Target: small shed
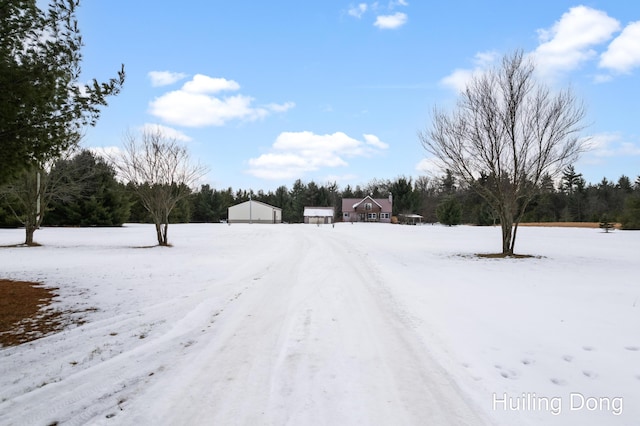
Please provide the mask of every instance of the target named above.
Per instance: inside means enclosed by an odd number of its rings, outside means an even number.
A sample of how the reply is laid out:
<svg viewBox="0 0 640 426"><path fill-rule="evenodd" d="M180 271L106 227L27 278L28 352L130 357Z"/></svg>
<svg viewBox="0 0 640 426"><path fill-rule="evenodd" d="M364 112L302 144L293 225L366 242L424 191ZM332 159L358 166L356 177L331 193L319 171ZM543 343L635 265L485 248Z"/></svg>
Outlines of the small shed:
<svg viewBox="0 0 640 426"><path fill-rule="evenodd" d="M334 207L305 207L303 215L304 217L304 223L319 224L329 224L333 223L334 213Z"/></svg>
<svg viewBox="0 0 640 426"><path fill-rule="evenodd" d="M411 225L422 224L422 222L423 216L416 214L400 214L399 213L398 218L401 224L406 224Z"/></svg>
<svg viewBox="0 0 640 426"><path fill-rule="evenodd" d="M235 205L228 208L228 223L282 223L282 209L254 200L250 200Z"/></svg>

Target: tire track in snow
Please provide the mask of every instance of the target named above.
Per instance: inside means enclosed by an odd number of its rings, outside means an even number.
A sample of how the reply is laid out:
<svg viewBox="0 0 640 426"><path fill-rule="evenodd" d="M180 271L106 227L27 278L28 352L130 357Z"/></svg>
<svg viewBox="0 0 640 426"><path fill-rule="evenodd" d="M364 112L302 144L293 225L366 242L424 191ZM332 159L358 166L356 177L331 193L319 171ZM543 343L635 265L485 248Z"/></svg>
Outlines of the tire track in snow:
<svg viewBox="0 0 640 426"><path fill-rule="evenodd" d="M405 424L478 425L484 423L448 376L431 358L419 339L411 330L411 317L391 298L391 294L368 263L365 253L356 249L353 242L334 233L327 227L289 227L283 229L291 240L259 281L221 315L210 341L185 362L180 374L181 380L170 384L156 383L139 404L155 401L147 413L140 413L133 419L139 423L160 422L164 423L245 425L250 424L361 424L388 425Z"/></svg>
<svg viewBox="0 0 640 426"><path fill-rule="evenodd" d="M50 352L51 357L58 356L65 360L72 359L74 343L95 339L97 344L104 344L100 337L111 331L139 333L142 325L149 322L166 323L168 318L173 317L176 321L146 338L136 337L136 345L106 359L95 359L72 367L66 366L66 372L39 379L42 384L19 392L14 389L12 394L5 395L0 405L0 424L14 425L33 424L53 424L84 425L120 413L122 403L131 399L162 374L174 360L176 348L189 347L209 328L224 309L235 301L253 282L254 274L241 271L228 286L235 288L230 298L213 297L202 300L202 294L196 293L142 308L141 310L98 321L49 337L55 352ZM30 362L42 362L42 346L38 345L29 354ZM37 403L46 399L47 404Z"/></svg>
<svg viewBox="0 0 640 426"><path fill-rule="evenodd" d="M83 425L104 415L147 384L157 372L161 371L168 360L163 356L190 336L195 338L202 327L208 322L212 312L219 307L219 301L209 299L202 302L186 316L175 324L169 331L136 347L97 364L71 374L57 382L48 384L0 404L0 424L50 424L57 422L72 425ZM39 404L33 401L47 400L47 404Z"/></svg>
<svg viewBox="0 0 640 426"><path fill-rule="evenodd" d="M272 394L287 415L277 419L274 424L408 424L477 425L483 423L449 377L433 360L412 329L413 318L392 297L390 292L368 261L365 250L358 249L354 242L335 233L326 232L314 240L313 250L300 260L302 269L306 271L305 278L296 290L319 288L321 297L293 307L288 336L283 341L277 371L273 373L281 393ZM293 396L287 391L296 385L298 394Z"/></svg>
<svg viewBox="0 0 640 426"><path fill-rule="evenodd" d="M264 411L268 398L269 372L272 368L272 360L277 350L276 338L285 314L281 308L288 298L300 272L297 256L308 249L308 241L299 238L291 243L288 238L279 248L278 255L269 254L273 261L265 268L257 267L252 263L246 264L247 272L259 279L219 316L207 342L200 342L192 355L183 359L171 383L157 382L136 403L150 408L132 417L132 424L264 424Z"/></svg>

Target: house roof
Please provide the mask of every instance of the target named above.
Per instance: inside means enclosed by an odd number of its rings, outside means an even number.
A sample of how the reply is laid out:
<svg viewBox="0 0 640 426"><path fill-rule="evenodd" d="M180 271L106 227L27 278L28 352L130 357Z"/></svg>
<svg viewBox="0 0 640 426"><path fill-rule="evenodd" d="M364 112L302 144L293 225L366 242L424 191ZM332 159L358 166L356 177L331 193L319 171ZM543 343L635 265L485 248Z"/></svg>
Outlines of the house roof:
<svg viewBox="0 0 640 426"><path fill-rule="evenodd" d="M334 213L334 209L331 207L305 207L303 215L310 217L333 217Z"/></svg>
<svg viewBox="0 0 640 426"><path fill-rule="evenodd" d="M377 201L370 196L368 196L352 205L353 209L357 209L358 206L367 200L369 200L375 203L376 204L381 208L382 208L382 205Z"/></svg>
<svg viewBox="0 0 640 426"><path fill-rule="evenodd" d="M392 202L387 198L375 198L375 199L370 196L367 196L361 199L359 198L344 198L342 201L342 211L354 211L359 205L367 200L369 200L379 206L383 212L392 212Z"/></svg>

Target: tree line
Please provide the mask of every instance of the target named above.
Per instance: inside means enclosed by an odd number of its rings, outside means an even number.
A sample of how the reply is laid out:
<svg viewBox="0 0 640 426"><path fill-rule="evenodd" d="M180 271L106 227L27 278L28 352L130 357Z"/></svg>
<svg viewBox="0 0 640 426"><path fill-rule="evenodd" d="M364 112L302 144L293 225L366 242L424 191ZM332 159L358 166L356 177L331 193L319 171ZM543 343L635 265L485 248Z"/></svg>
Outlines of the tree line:
<svg viewBox="0 0 640 426"><path fill-rule="evenodd" d="M439 177L421 176L415 179L403 176L390 180L373 179L364 185L339 187L336 182L323 184L296 180L290 188L284 185L269 191L226 188L218 190L205 183L195 190L188 187L180 188L186 195L179 200L169 215L169 223L215 223L227 220L227 209L231 206L252 199L281 208L283 221L290 223L302 223L304 206L334 207L337 221L342 217L341 202L342 198L363 198L368 195L379 198L393 197L393 216L409 213L422 215L425 223L499 225L499 218L485 200L465 184L456 180L450 171ZM117 179L117 172L112 164L88 150L84 150L70 158L59 159L47 170L39 171L42 188L41 208L41 224L47 226L120 226L125 223L155 223L138 195L134 183L125 184ZM523 222L597 222L604 221L621 222L625 229L640 229L640 175L634 181L623 175L615 182L604 178L598 183L589 183L570 165L563 172L560 181L555 182L548 176L543 178L523 217ZM35 192L34 173L29 174L3 187L0 202L0 227L27 226L31 209L27 208Z"/></svg>

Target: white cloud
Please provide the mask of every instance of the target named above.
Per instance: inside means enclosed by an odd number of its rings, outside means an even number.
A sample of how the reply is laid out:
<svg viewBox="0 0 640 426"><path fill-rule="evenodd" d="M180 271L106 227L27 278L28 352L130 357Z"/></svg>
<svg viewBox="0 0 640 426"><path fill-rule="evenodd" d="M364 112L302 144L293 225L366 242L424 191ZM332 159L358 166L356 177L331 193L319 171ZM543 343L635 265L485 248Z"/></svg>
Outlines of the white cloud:
<svg viewBox="0 0 640 426"><path fill-rule="evenodd" d="M370 11L377 16L373 25L381 29L396 29L406 24L408 20L407 14L400 12L392 13L397 7L405 7L409 5L406 0L390 0L386 5L382 5L377 1L370 3L360 3L356 5L351 5L347 11L348 15L358 19L361 19L364 14Z"/></svg>
<svg viewBox="0 0 640 426"><path fill-rule="evenodd" d="M302 132L284 132L279 135L272 146L272 152L261 155L248 161L250 167L248 173L260 178L269 179L288 179L301 176L308 172L316 171L322 168L332 168L349 166L345 158L371 155L389 146L374 135L364 135L365 142L350 137L341 131L332 134L318 135L308 131Z"/></svg>
<svg viewBox="0 0 640 426"><path fill-rule="evenodd" d="M181 132L177 130L170 127L165 126L158 124L146 123L139 129L143 132L149 132L153 133L158 132L165 136L166 138L170 139L174 139L178 141L189 142L193 139L192 138Z"/></svg>
<svg viewBox="0 0 640 426"><path fill-rule="evenodd" d="M628 156L640 156L640 144L636 144L629 142L624 142L620 144L619 151L618 151L621 155Z"/></svg>
<svg viewBox="0 0 640 426"><path fill-rule="evenodd" d="M590 136L587 145L588 151L580 159L577 163L587 165L601 165L614 161L618 158L640 157L640 141L630 141L624 138L620 133L612 132L606 132Z"/></svg>
<svg viewBox="0 0 640 426"><path fill-rule="evenodd" d="M203 94L208 93L216 93L222 91L235 91L240 89L240 85L235 81L222 78L214 78L200 74L196 74L191 81L184 84L182 90L187 92Z"/></svg>
<svg viewBox="0 0 640 426"><path fill-rule="evenodd" d="M594 83L605 83L610 81L614 78L611 75L607 74L596 74L593 79Z"/></svg>
<svg viewBox="0 0 640 426"><path fill-rule="evenodd" d="M613 34L620 30L620 23L615 19L609 16L605 12L584 6L578 6L569 9L550 29L542 29L538 30L539 39L541 43L533 54L535 58L537 69L542 76L552 78L561 72L570 71L578 67L586 61L593 59L597 54L593 47L606 42L612 38Z"/></svg>
<svg viewBox="0 0 640 426"><path fill-rule="evenodd" d="M592 155L599 156L609 156L612 154L612 150L610 148L611 145L620 140L620 135L617 133L600 133L598 134L589 136L588 140L586 144L586 148Z"/></svg>
<svg viewBox="0 0 640 426"><path fill-rule="evenodd" d="M361 3L356 6L354 6L350 7L347 13L349 15L354 17L360 19L365 12L367 11L368 7L369 6L365 3Z"/></svg>
<svg viewBox="0 0 640 426"><path fill-rule="evenodd" d="M620 22L603 11L584 6L571 7L551 28L537 30L540 45L528 55L534 60L538 76L547 80L552 80L563 73L573 71L585 63L599 58L597 48L608 42L621 28ZM600 60L600 67L619 72L629 72L632 68L640 66L640 21L628 25L621 35L612 42ZM482 71L490 64L494 63L497 56L495 52L477 53L475 60L476 64L474 69L457 69L441 80L442 84L458 91L463 90L475 73ZM601 83L611 80L612 76L602 72L594 76L594 82Z"/></svg>
<svg viewBox="0 0 640 426"><path fill-rule="evenodd" d="M221 99L201 94L196 94L179 90L165 94L150 103L150 113L171 124L189 127L220 126L233 119L243 119L255 115L257 111L251 108L252 98L240 95Z"/></svg>
<svg viewBox="0 0 640 426"><path fill-rule="evenodd" d="M456 69L449 75L440 80L441 85L451 88L457 92L461 92L465 90L467 85L476 73L482 72L495 63L498 57L498 53L494 51L489 51L485 52L480 52L475 55L474 60L474 69Z"/></svg>
<svg viewBox="0 0 640 426"><path fill-rule="evenodd" d="M91 152L97 156L102 158L107 161L111 161L111 160L119 157L124 151L119 147L113 146L108 146L106 147L91 147L87 149Z"/></svg>
<svg viewBox="0 0 640 426"><path fill-rule="evenodd" d="M218 92L239 90L240 86L236 81L219 78L214 78L199 74L191 80L185 83L181 89L166 93L150 101L149 112L169 124L188 127L222 126L233 120L246 120L250 121L263 118L272 113L284 112L296 105L292 102L287 102L283 104L272 103L265 106L254 106L252 97L240 94L232 96L223 97L213 96Z"/></svg>
<svg viewBox="0 0 640 426"><path fill-rule="evenodd" d="M436 158L431 157L429 158L424 158L416 164L415 169L417 171L421 174L429 176L441 176L443 169L443 167Z"/></svg>
<svg viewBox="0 0 640 426"><path fill-rule="evenodd" d="M295 103L293 102L287 102L283 104L277 104L273 103L266 105L266 108L271 111L276 112L285 112L290 109L295 107Z"/></svg>
<svg viewBox="0 0 640 426"><path fill-rule="evenodd" d="M457 92L463 92L466 88L467 84L470 82L474 75L474 70L464 69L456 69L449 75L441 79L440 83L445 86Z"/></svg>
<svg viewBox="0 0 640 426"><path fill-rule="evenodd" d="M364 134L363 136L367 144L379 149L386 149L390 146L389 145L381 141L380 140L377 136L370 134Z"/></svg>
<svg viewBox="0 0 640 426"><path fill-rule="evenodd" d="M592 135L587 142L588 156L600 158L607 157L617 157L640 156L640 143L625 141L621 134L614 132L607 132L594 135Z"/></svg>
<svg viewBox="0 0 640 426"><path fill-rule="evenodd" d="M157 87L169 85L181 80L187 77L187 75L183 73L179 73L167 71L152 71L148 73L148 75L151 81L152 87Z"/></svg>
<svg viewBox="0 0 640 426"><path fill-rule="evenodd" d="M407 22L408 18L406 14L401 12L397 12L392 15L383 15L377 16L374 26L375 26L381 29L396 29L402 26Z"/></svg>
<svg viewBox="0 0 640 426"><path fill-rule="evenodd" d="M634 68L640 66L640 20L628 25L617 38L613 40L606 51L601 56L599 66L602 68L607 68L620 73L628 73Z"/></svg>

